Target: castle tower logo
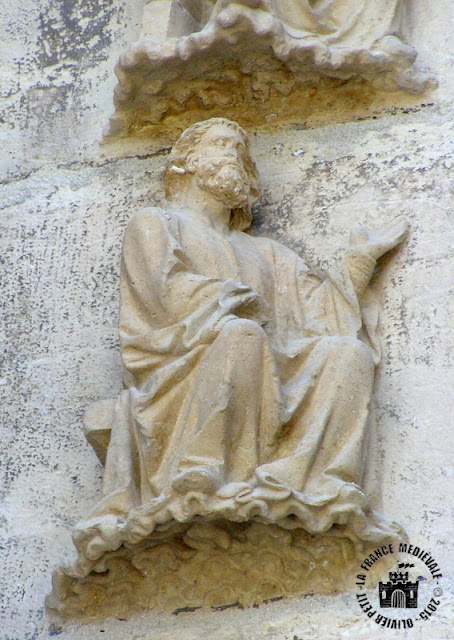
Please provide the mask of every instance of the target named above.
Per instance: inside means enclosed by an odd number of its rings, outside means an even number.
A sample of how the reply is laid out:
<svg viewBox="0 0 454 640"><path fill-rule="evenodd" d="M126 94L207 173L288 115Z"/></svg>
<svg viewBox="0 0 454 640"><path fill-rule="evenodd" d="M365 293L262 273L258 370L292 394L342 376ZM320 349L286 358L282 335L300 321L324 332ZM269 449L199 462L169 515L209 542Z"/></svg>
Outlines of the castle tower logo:
<svg viewBox="0 0 454 640"><path fill-rule="evenodd" d="M400 571L395 572L389 571L389 581L386 583L380 581L378 587L380 608L417 608L418 604L418 581L413 582L408 580L408 571L404 573ZM398 562L398 569L411 568L416 566L411 563L402 563Z"/></svg>
<svg viewBox="0 0 454 640"><path fill-rule="evenodd" d="M377 548L364 559L359 568L355 583L357 588L356 601L360 609L368 618L381 627L389 629L411 629L415 624L430 625L439 608L443 604L441 582L443 575L441 570L431 553L418 546L403 542L390 543Z"/></svg>

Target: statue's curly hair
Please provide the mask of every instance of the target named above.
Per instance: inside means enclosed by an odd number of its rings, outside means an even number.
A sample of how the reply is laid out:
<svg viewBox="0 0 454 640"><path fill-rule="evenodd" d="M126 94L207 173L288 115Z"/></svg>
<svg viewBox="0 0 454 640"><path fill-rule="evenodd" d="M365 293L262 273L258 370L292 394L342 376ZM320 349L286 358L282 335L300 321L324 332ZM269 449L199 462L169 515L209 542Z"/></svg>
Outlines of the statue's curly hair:
<svg viewBox="0 0 454 640"><path fill-rule="evenodd" d="M241 208L233 209L229 228L241 230L247 229L252 221L251 208L258 199L260 195L258 187L259 181L259 175L255 164L251 157L249 141L247 134L237 123L223 118L212 118L208 120L196 123L184 131L170 153L166 165L163 179L166 198L171 201L176 198L181 188L181 182L184 178L183 173L189 173L188 166L190 157L194 154L204 135L213 125L220 125L232 129L242 137L244 145L244 166L249 180L249 196L247 206Z"/></svg>

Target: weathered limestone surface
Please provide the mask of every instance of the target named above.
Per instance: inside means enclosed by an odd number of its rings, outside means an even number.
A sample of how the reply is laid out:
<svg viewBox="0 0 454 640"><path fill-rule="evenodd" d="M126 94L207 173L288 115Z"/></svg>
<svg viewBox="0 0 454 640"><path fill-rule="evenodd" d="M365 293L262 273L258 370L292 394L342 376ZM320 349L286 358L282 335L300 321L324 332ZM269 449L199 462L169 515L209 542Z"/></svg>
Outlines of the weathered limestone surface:
<svg viewBox="0 0 454 640"><path fill-rule="evenodd" d="M109 136L155 136L208 117L220 105L229 117L252 126L260 125L274 111L274 118L287 120L298 113L298 104L312 100L315 93L339 89L348 79L356 89L357 99L376 88L390 90L398 88L418 94L431 86L431 80L413 66L417 52L405 42L405 33L408 27L405 3L400 0L332 0L322 3L297 0L220 0L216 2L195 0L175 0L171 5L167 41L158 43L153 37L142 37L123 53L116 67L118 83L115 89L115 114L110 120ZM152 4L143 19L145 34L153 23Z"/></svg>
<svg viewBox="0 0 454 640"><path fill-rule="evenodd" d="M71 552L70 529L96 503L101 481L101 466L83 435L82 417L87 406L98 399L115 396L122 386L117 333L119 262L122 233L131 215L162 196L159 185L166 154L128 158L96 147L111 112L112 66L123 48L139 37L141 6L134 2L73 3L73 15L63 2L4 3L3 18L9 38L2 40L3 139L11 155L2 157L1 237L2 333L7 345L1 371L2 455L2 619L0 637L11 640L46 638L55 633L44 613L44 597L50 590L50 573ZM374 286L385 302L382 325L388 359L379 368L377 389L378 455L381 461L384 491L383 512L405 525L411 540L431 550L443 570L444 605L430 622L401 638L452 638L452 485L453 291L453 81L454 44L450 28L454 17L452 2L412 1L410 42L419 50L422 65L437 77L440 87L422 100L394 95L388 105L378 99L354 114L337 108L326 117L318 116L282 131L250 133L265 193L256 214L256 231L275 237L303 254L310 264L326 268L336 258L334 248L343 246L346 230L356 225L378 226L401 212L411 222L411 233L402 250L385 263ZM228 638L382 638L389 631L376 629L348 594L279 601L254 608L145 616L126 623L113 619L89 627L66 627L57 637L78 640L100 634L113 639ZM104 39L99 51L94 38Z"/></svg>

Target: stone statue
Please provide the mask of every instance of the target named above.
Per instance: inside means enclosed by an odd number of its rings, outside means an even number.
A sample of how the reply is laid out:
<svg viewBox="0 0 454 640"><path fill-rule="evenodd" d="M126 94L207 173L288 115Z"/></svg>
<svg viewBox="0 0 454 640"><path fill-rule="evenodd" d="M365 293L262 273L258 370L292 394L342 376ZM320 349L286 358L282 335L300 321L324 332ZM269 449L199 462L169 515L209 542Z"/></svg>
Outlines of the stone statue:
<svg viewBox="0 0 454 640"><path fill-rule="evenodd" d="M326 44L342 46L350 50L357 48L370 48L377 45L382 38L400 33L402 25L402 0L376 0L372 2L365 0L216 0L172 0L173 14L169 23L168 36L179 37L201 30L218 15L232 7L242 8L244 13L256 11L256 19L259 20L259 11L277 19L290 36L299 39L317 39ZM178 20L179 13L185 15L185 19Z"/></svg>
<svg viewBox="0 0 454 640"><path fill-rule="evenodd" d="M251 207L259 198L257 170L251 158L247 135L236 123L218 118L195 124L183 133L171 152L165 172L166 208L146 208L131 219L124 236L121 281L120 333L125 388L117 400L98 403L86 416L86 434L102 460L106 453L103 498L86 520L78 525L72 535L78 551L78 563L66 570L71 576L85 577L103 554L171 530L172 524L206 521L260 522L288 529L301 527L312 534L340 531L354 539L375 543L400 535L399 527L372 510L362 487L370 401L373 387L377 340L374 323L367 315L365 291L378 258L399 244L406 233L406 222L398 221L373 231L357 230L351 234L351 247L333 277L315 275L298 255L275 240L246 234L251 221Z"/></svg>

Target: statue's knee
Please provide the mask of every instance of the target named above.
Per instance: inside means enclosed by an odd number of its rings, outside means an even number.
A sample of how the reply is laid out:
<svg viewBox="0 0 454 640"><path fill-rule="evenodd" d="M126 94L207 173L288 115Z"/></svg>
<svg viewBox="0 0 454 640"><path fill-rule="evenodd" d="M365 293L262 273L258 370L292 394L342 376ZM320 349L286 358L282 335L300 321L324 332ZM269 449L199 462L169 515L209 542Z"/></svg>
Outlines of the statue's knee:
<svg viewBox="0 0 454 640"><path fill-rule="evenodd" d="M243 347L260 343L261 345L266 337L266 335L261 326L257 323L251 320L240 318L227 322L222 331L222 336L237 345Z"/></svg>

